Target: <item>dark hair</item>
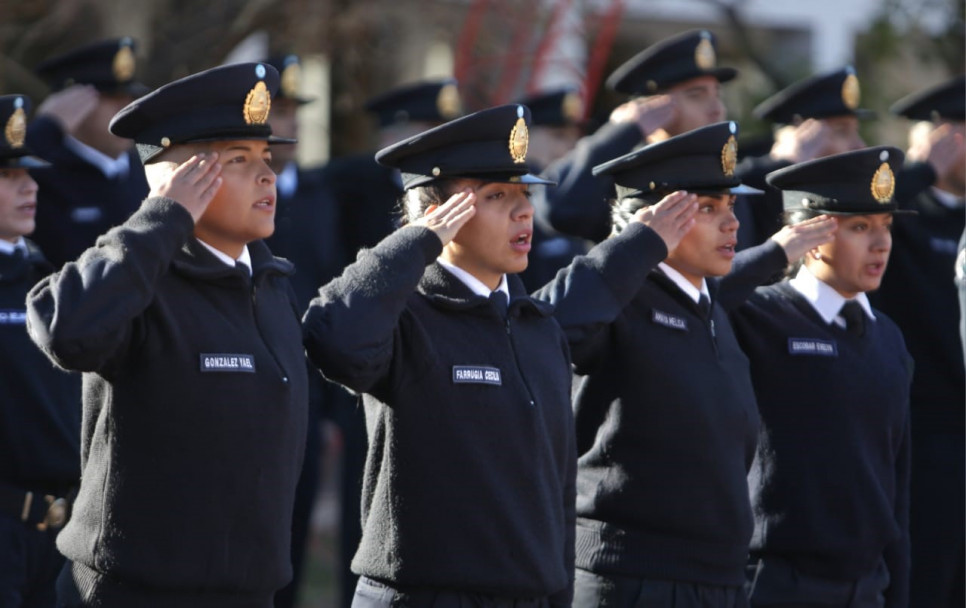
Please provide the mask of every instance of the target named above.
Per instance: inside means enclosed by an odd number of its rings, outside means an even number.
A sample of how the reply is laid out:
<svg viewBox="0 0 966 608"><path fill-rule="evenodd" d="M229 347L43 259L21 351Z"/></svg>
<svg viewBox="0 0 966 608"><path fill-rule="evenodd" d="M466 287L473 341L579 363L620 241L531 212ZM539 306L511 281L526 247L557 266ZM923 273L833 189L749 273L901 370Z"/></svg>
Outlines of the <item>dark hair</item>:
<svg viewBox="0 0 966 608"><path fill-rule="evenodd" d="M611 213L612 225L611 236L619 234L632 220L635 213L640 209L654 204L660 201L666 195L662 194L654 193L643 197L627 197L616 200L611 199Z"/></svg>
<svg viewBox="0 0 966 608"><path fill-rule="evenodd" d="M399 225L406 225L422 217L428 207L441 204L449 198L452 185L451 180L444 180L416 187L404 192L398 200L396 213L399 217Z"/></svg>

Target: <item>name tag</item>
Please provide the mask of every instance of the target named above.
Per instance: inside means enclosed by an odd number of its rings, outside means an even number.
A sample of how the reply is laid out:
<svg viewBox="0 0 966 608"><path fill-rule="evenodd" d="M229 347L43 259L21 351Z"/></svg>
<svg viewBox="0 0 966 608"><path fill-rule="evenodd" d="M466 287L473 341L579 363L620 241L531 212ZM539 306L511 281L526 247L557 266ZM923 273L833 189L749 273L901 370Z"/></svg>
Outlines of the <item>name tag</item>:
<svg viewBox="0 0 966 608"><path fill-rule="evenodd" d="M807 338L788 338L789 355L803 355L820 356L837 357L837 342L831 341Z"/></svg>
<svg viewBox="0 0 966 608"><path fill-rule="evenodd" d="M687 331L688 327L687 320L683 318L664 312L657 310L652 310L652 320L653 322L678 331Z"/></svg>
<svg viewBox="0 0 966 608"><path fill-rule="evenodd" d="M0 325L25 325L26 319L26 310L6 309L0 309Z"/></svg>
<svg viewBox="0 0 966 608"><path fill-rule="evenodd" d="M498 368L479 366L453 366L453 382L457 384L475 384L502 385L502 379L501 372Z"/></svg>
<svg viewBox="0 0 966 608"><path fill-rule="evenodd" d="M98 221L102 218L103 214L102 210L97 207L79 207L71 210L71 219L77 223L92 223Z"/></svg>
<svg viewBox="0 0 966 608"><path fill-rule="evenodd" d="M939 253L955 256L958 249L958 241L936 237L931 237L930 242L931 248L935 251Z"/></svg>
<svg viewBox="0 0 966 608"><path fill-rule="evenodd" d="M250 354L201 353L200 358L200 372L230 372L255 373L255 365L254 356Z"/></svg>

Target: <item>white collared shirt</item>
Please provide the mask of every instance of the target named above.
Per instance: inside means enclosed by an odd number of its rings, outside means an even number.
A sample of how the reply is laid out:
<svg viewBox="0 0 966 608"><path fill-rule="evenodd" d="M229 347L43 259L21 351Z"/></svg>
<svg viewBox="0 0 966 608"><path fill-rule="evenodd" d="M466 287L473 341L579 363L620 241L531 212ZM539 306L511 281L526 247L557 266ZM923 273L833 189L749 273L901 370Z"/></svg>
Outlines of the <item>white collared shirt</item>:
<svg viewBox="0 0 966 608"><path fill-rule="evenodd" d="M505 274L501 277L501 281L496 290L491 290L483 283L475 277L466 271L441 258L437 258L437 262L455 276L469 288L475 294L488 298L492 291L502 291L505 295L509 303L510 297L508 286L508 282Z"/></svg>
<svg viewBox="0 0 966 608"><path fill-rule="evenodd" d="M279 198L290 198L296 192L298 185L297 165L294 161L286 164L282 171L277 175L276 182L276 188Z"/></svg>
<svg viewBox="0 0 966 608"><path fill-rule="evenodd" d="M24 237L22 235L14 244L6 240L0 239L0 254L8 255L12 255L17 249L21 249L26 254L28 251Z"/></svg>
<svg viewBox="0 0 966 608"><path fill-rule="evenodd" d="M100 170L108 179L112 179L118 176L126 176L130 168L130 163L128 153L123 153L114 159L70 136L65 136L63 144L77 155Z"/></svg>
<svg viewBox="0 0 966 608"><path fill-rule="evenodd" d="M702 294L708 297L710 303L710 293L708 289L706 280L702 277L701 289L697 288L678 271L664 262L660 262L658 266L670 280L696 303L698 303Z"/></svg>
<svg viewBox="0 0 966 608"><path fill-rule="evenodd" d="M236 262L243 265L247 268L250 275L252 274L252 268L250 254L247 245L243 247L243 249L237 260L233 259L228 255L212 246L200 239L196 240L218 258L222 262L231 267L236 267Z"/></svg>
<svg viewBox="0 0 966 608"><path fill-rule="evenodd" d="M806 266L802 265L796 276L789 281L790 286L803 296L819 314L826 323L830 324L834 323L842 328L846 327L846 321L838 314L847 300L832 287L815 277ZM870 320L875 321L875 316L865 292L860 292L854 299L860 306Z"/></svg>

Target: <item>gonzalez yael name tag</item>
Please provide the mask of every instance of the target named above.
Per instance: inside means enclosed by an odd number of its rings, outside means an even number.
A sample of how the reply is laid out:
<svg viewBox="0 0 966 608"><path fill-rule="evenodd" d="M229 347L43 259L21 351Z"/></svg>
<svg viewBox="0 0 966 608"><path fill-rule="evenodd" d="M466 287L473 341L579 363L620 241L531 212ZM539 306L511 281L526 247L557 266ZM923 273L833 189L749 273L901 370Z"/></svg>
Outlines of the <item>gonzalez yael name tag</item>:
<svg viewBox="0 0 966 608"><path fill-rule="evenodd" d="M838 355L836 341L823 340L810 338L788 338L788 352L792 355L820 356L837 357Z"/></svg>
<svg viewBox="0 0 966 608"><path fill-rule="evenodd" d="M683 318L661 311L655 309L652 312L652 322L679 331L687 331L688 327L687 320Z"/></svg>
<svg viewBox="0 0 966 608"><path fill-rule="evenodd" d="M502 377L500 369L492 367L480 366L453 366L453 371L452 376L454 384L485 384L498 386L502 385Z"/></svg>
<svg viewBox="0 0 966 608"><path fill-rule="evenodd" d="M25 325L26 321L26 310L10 309L0 309L0 325Z"/></svg>
<svg viewBox="0 0 966 608"><path fill-rule="evenodd" d="M250 354L222 353L202 353L200 356L200 372L217 372L256 373L254 356Z"/></svg>

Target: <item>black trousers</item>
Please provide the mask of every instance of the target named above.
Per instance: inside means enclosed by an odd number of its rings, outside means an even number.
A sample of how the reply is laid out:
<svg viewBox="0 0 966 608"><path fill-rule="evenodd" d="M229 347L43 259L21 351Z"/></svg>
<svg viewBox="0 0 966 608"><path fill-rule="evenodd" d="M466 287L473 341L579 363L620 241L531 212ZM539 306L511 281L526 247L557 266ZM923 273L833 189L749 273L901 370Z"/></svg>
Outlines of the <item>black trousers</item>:
<svg viewBox="0 0 966 608"><path fill-rule="evenodd" d="M0 513L0 605L4 608L54 608L56 600L55 582L64 560L55 547L56 530L38 531L35 525L25 524L18 519Z"/></svg>
<svg viewBox="0 0 966 608"><path fill-rule="evenodd" d="M742 587L719 586L685 582L656 580L633 577L599 574L578 568L576 572L573 608L748 608L747 597Z"/></svg>
<svg viewBox="0 0 966 608"><path fill-rule="evenodd" d="M508 598L476 593L431 589L408 590L404 592L366 577L360 577L351 604L352 608L525 608L548 608L550 604L547 598Z"/></svg>
<svg viewBox="0 0 966 608"><path fill-rule="evenodd" d="M882 561L874 571L854 581L839 581L816 576L798 570L789 561L776 557L767 556L750 562L748 570L748 592L752 608L883 608L885 604L884 593L890 582L889 570Z"/></svg>

